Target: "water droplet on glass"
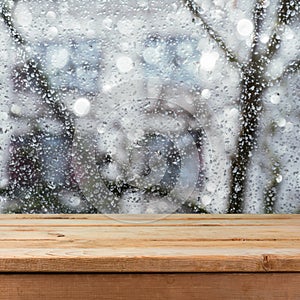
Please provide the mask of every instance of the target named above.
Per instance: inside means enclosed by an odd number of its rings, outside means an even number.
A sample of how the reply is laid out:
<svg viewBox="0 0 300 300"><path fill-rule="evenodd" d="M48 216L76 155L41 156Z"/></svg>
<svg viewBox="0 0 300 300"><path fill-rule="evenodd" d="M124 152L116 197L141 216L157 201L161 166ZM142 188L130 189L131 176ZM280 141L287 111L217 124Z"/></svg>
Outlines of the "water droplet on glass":
<svg viewBox="0 0 300 300"><path fill-rule="evenodd" d="M274 104L278 104L280 101L280 94L278 93L274 93L276 94L271 95L270 100L270 102Z"/></svg>
<svg viewBox="0 0 300 300"><path fill-rule="evenodd" d="M49 11L46 13L46 17L48 21L53 22L55 19L56 21L57 16L55 12L53 11Z"/></svg>
<svg viewBox="0 0 300 300"><path fill-rule="evenodd" d="M285 127L286 123L286 119L284 118L279 118L281 119L277 120L277 125L280 127Z"/></svg>
<svg viewBox="0 0 300 300"><path fill-rule="evenodd" d="M276 177L276 182L278 183L282 182L283 177L281 176L283 175L278 174Z"/></svg>

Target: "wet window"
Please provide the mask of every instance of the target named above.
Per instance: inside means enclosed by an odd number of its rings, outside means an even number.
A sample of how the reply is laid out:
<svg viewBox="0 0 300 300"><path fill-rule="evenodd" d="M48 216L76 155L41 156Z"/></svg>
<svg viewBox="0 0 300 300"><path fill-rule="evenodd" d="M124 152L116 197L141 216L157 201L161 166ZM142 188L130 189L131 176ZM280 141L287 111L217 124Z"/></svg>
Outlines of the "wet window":
<svg viewBox="0 0 300 300"><path fill-rule="evenodd" d="M300 114L299 99L300 71L299 4L293 0L228 0L166 0L128 0L108 1L66 0L2 0L0 10L0 209L1 213L136 213L140 214L199 213L300 213L300 157L299 152Z"/></svg>

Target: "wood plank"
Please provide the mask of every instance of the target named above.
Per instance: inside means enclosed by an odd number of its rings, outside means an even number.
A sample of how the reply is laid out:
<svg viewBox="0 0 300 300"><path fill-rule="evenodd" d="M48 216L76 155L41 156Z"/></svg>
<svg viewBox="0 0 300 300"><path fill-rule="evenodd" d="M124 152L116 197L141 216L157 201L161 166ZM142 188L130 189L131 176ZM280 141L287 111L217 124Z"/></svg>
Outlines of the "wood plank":
<svg viewBox="0 0 300 300"><path fill-rule="evenodd" d="M11 226L30 226L34 225L45 226L51 225L56 226L114 226L118 227L123 226L134 226L138 224L142 224L145 226L193 226L197 225L208 226L224 226L228 225L235 226L272 226L276 224L280 226L299 225L299 219L298 215L215 215L201 215L201 219L198 214L186 215L102 215L86 215L82 214L78 215L53 215L49 214L39 215L18 214L16 215L0 215L0 227ZM70 223L71 220L75 221Z"/></svg>
<svg viewBox="0 0 300 300"><path fill-rule="evenodd" d="M0 272L291 272L300 272L300 215L294 215L177 215L162 216L152 215L108 215L0 215Z"/></svg>
<svg viewBox="0 0 300 300"><path fill-rule="evenodd" d="M0 275L0 299L21 300L38 300L42 299L51 300L64 300L68 299L77 300L98 300L125 299L138 300L142 299L161 300L168 299L177 300L195 300L204 299L208 300L257 299L270 299L295 300L300 299L300 273L266 274L267 273L255 274L230 274L226 273L222 274L210 273L186 274L180 273L178 274L62 274L22 274Z"/></svg>
<svg viewBox="0 0 300 300"><path fill-rule="evenodd" d="M0 228L0 241L27 240L58 240L62 241L67 238L75 241L84 238L86 242L90 241L94 244L90 247L97 247L99 243L101 245L107 241L122 241L130 244L136 240L140 241L141 245L150 241L183 242L226 241L270 241L282 241L299 242L299 229L295 226L285 226L284 229L280 226L275 225L263 228L259 226L240 227L234 226L219 227L209 226L174 227L170 226L166 227L158 226L149 227L140 225L128 227L114 227L110 226L92 227L80 226L74 227L63 227L59 228L50 226L42 227L37 225L30 227L12 227Z"/></svg>

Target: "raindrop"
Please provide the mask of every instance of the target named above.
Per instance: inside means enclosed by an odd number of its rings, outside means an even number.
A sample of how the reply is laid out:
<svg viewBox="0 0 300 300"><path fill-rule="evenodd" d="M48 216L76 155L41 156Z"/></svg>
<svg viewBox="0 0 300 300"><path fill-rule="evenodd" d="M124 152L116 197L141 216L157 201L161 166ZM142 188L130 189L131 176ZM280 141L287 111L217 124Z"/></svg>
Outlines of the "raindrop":
<svg viewBox="0 0 300 300"><path fill-rule="evenodd" d="M278 183L282 182L283 177L281 176L283 175L278 174L276 177L276 182Z"/></svg>
<svg viewBox="0 0 300 300"><path fill-rule="evenodd" d="M280 101L280 94L278 93L276 93L272 95L271 94L270 101L272 104L278 104Z"/></svg>
<svg viewBox="0 0 300 300"><path fill-rule="evenodd" d="M22 109L21 111L21 107L16 104L12 104L11 108L10 109L11 113L15 114L16 115L21 115Z"/></svg>
<svg viewBox="0 0 300 300"><path fill-rule="evenodd" d="M53 11L48 11L46 15L47 20L51 22L55 20L56 20L57 16L55 12Z"/></svg>
<svg viewBox="0 0 300 300"><path fill-rule="evenodd" d="M286 119L284 118L279 118L281 119L277 120L277 125L280 127L285 127L286 125Z"/></svg>

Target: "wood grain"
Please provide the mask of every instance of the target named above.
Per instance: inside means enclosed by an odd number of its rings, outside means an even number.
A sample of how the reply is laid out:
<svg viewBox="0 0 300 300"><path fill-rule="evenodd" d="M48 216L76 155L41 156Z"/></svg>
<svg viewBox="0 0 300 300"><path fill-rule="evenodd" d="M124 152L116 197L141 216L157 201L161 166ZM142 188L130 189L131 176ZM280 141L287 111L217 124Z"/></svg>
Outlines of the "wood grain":
<svg viewBox="0 0 300 300"><path fill-rule="evenodd" d="M120 299L142 300L140 299L159 300L169 299L176 300L226 300L261 299L268 300L272 299L293 300L300 299L300 273L246 273L242 274L214 273L179 273L175 274L63 274L22 274L0 275L0 300L33 300L37 299L56 300L65 300L69 299L74 300L94 300L99 299L104 300Z"/></svg>
<svg viewBox="0 0 300 300"><path fill-rule="evenodd" d="M300 272L300 216L294 215L127 215L0 215L0 272L81 272L112 273L127 272L241 272Z"/></svg>

